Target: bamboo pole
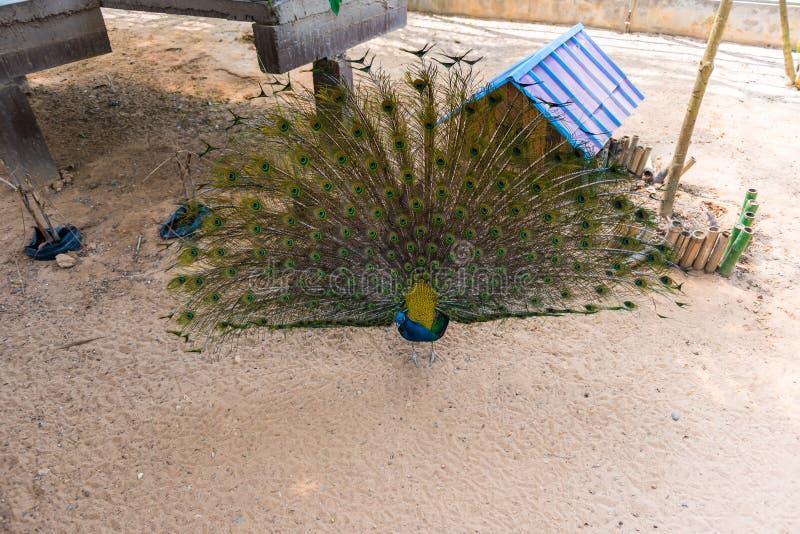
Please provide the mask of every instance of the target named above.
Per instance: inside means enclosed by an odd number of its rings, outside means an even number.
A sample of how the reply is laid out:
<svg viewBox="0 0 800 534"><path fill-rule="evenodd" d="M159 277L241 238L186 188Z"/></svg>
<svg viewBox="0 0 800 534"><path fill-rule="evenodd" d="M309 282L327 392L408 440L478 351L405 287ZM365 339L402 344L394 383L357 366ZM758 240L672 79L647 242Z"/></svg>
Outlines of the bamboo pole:
<svg viewBox="0 0 800 534"><path fill-rule="evenodd" d="M709 274L714 272L717 268L725 251L730 238L730 231L722 231L719 235L714 247L704 268L704 272Z"/></svg>
<svg viewBox="0 0 800 534"><path fill-rule="evenodd" d="M691 239L691 233L687 230L681 231L681 233L676 244L676 249L677 251L673 260L675 263L679 263L683 257L690 243Z"/></svg>
<svg viewBox="0 0 800 534"><path fill-rule="evenodd" d="M716 243L719 233L719 227L713 226L708 229L707 234L702 246L696 257L691 267L696 270L703 270L709 258Z"/></svg>
<svg viewBox="0 0 800 534"><path fill-rule="evenodd" d="M628 170L631 170L633 157L637 147L638 147L639 136L637 135L632 136L632 137L625 156L624 165Z"/></svg>
<svg viewBox="0 0 800 534"><path fill-rule="evenodd" d="M749 188L746 193L742 206L740 210L740 215L744 213L748 201L755 201L757 198L757 193L758 195L757 189L753 188Z"/></svg>
<svg viewBox="0 0 800 534"><path fill-rule="evenodd" d="M637 146L633 152L633 155L631 159L631 165L630 170L634 175L637 179L639 175L637 171L639 167L641 160L645 150L643 146Z"/></svg>
<svg viewBox="0 0 800 534"><path fill-rule="evenodd" d="M722 276L728 277L730 276L742 253L747 247L749 244L753 234L753 229L749 227L744 227L723 259L719 267L719 271Z"/></svg>
<svg viewBox="0 0 800 534"><path fill-rule="evenodd" d="M652 167L652 163L650 160L650 155L652 150L652 146L646 145L644 149L636 169L635 174L638 177L642 177L644 173L645 168L649 162Z"/></svg>
<svg viewBox="0 0 800 534"><path fill-rule="evenodd" d="M625 160L627 155L627 151L630 145L630 136L623 136L620 140L618 151L619 156L616 161L615 164L620 166L624 166Z"/></svg>
<svg viewBox="0 0 800 534"><path fill-rule="evenodd" d="M785 70L791 84L795 84L797 79L797 75L795 71L792 55L792 49L790 35L787 6L786 0L779 0L779 10L780 22L782 33L782 44L785 67Z"/></svg>
<svg viewBox="0 0 800 534"><path fill-rule="evenodd" d="M756 214L758 210L759 206L759 202L755 200L749 200L748 202L747 200L744 210L744 212L750 212L754 214Z"/></svg>
<svg viewBox="0 0 800 534"><path fill-rule="evenodd" d="M682 222L678 220L672 220L669 227L665 238L670 244L674 248L676 244L681 232L683 229Z"/></svg>
<svg viewBox="0 0 800 534"><path fill-rule="evenodd" d="M679 266L685 269L691 267L697 256L706 238L706 233L700 229L693 231L689 240L689 244L684 255L679 262Z"/></svg>
<svg viewBox="0 0 800 534"><path fill-rule="evenodd" d="M690 156L688 160L683 167L680 173L680 178L682 178L695 164L697 160L694 156Z"/></svg>
<svg viewBox="0 0 800 534"><path fill-rule="evenodd" d="M713 70L714 60L732 5L732 0L720 0L716 16L709 37L704 55L700 62L694 86L683 122L675 151L670 167L665 194L661 204L659 212L662 217L668 217L672 212L681 171L684 167L685 161L694 127L707 84Z"/></svg>

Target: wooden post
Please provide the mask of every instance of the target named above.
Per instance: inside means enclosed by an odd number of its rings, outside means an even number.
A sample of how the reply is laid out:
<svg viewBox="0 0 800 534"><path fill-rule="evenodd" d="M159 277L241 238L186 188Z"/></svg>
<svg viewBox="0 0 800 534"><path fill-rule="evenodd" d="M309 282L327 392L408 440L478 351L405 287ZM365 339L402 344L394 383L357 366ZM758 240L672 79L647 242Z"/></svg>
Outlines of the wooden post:
<svg viewBox="0 0 800 534"><path fill-rule="evenodd" d="M719 227L715 226L711 226L708 231L704 242L697 256L692 265L692 268L696 270L703 270L712 252L717 240L719 233Z"/></svg>
<svg viewBox="0 0 800 534"><path fill-rule="evenodd" d="M326 87L343 84L352 90L353 84L353 73L349 62L344 59L341 54L331 58L325 58L319 59L313 62L313 81L315 94L318 93Z"/></svg>
<svg viewBox="0 0 800 534"><path fill-rule="evenodd" d="M714 66L714 60L732 5L732 0L720 0L718 9L703 58L700 63L694 86L683 122L674 155L670 166L665 194L661 204L659 212L662 217L668 217L672 212L681 172L684 166L694 127L703 97Z"/></svg>
<svg viewBox="0 0 800 534"><path fill-rule="evenodd" d="M0 159L4 160L7 168L12 177L16 176L16 184L21 186L21 177L27 174L32 175L34 186L41 187L60 178L58 171L27 98L20 88L20 83L24 78L4 83L0 81Z"/></svg>

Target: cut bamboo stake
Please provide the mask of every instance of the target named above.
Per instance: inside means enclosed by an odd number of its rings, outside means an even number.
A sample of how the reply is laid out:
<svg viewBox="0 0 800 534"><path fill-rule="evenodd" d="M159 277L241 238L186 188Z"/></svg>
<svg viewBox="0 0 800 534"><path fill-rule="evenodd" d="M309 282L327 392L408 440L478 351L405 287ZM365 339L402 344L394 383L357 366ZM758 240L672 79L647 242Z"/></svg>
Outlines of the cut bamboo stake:
<svg viewBox="0 0 800 534"><path fill-rule="evenodd" d="M691 267L699 252L706 237L706 233L700 229L693 231L689 240L689 244L684 254L679 263L679 266L683 268L687 268Z"/></svg>
<svg viewBox="0 0 800 534"><path fill-rule="evenodd" d="M752 212L745 212L741 217L740 222L744 227L751 226L752 228L755 217L755 214Z"/></svg>
<svg viewBox="0 0 800 534"><path fill-rule="evenodd" d="M726 277L730 276L742 253L747 247L752 239L753 229L749 227L744 227L729 250L719 267L720 274Z"/></svg>
<svg viewBox="0 0 800 534"><path fill-rule="evenodd" d="M632 162L635 151L638 145L639 137L638 135L634 135L631 139L626 155L624 163L625 167L630 170L632 166Z"/></svg>
<svg viewBox="0 0 800 534"><path fill-rule="evenodd" d="M744 214L748 201L755 201L757 198L757 189L751 188L747 190L744 201L740 210L740 214Z"/></svg>
<svg viewBox="0 0 800 534"><path fill-rule="evenodd" d="M639 167L644 151L644 147L638 145L633 152L633 155L631 159L631 165L630 170L637 178L638 176L637 171Z"/></svg>
<svg viewBox="0 0 800 534"><path fill-rule="evenodd" d="M713 226L708 229L706 237L700 250L695 260L692 265L692 268L696 270L703 270L710 256L718 238L719 231L719 227Z"/></svg>
<svg viewBox="0 0 800 534"><path fill-rule="evenodd" d="M619 158L616 163L618 165L623 166L626 158L628 149L630 145L630 136L623 136L620 141L619 154Z"/></svg>
<svg viewBox="0 0 800 534"><path fill-rule="evenodd" d="M678 239L683 228L681 221L677 220L672 220L671 222L665 238L674 248Z"/></svg>
<svg viewBox="0 0 800 534"><path fill-rule="evenodd" d="M649 182L653 182L655 178L655 171L652 159L649 155L643 169L642 174L643 179Z"/></svg>
<svg viewBox="0 0 800 534"><path fill-rule="evenodd" d="M642 177L644 173L645 168L650 161L650 154L652 150L652 146L648 145L644 147L642 155L636 168L635 175L638 177Z"/></svg>
<svg viewBox="0 0 800 534"><path fill-rule="evenodd" d="M669 174L666 191L660 206L659 214L663 217L667 217L672 214L675 196L677 191L681 171L685 166L685 161L695 124L706 88L714 67L714 60L732 5L732 0L720 0L719 4L703 57L699 64L697 75L684 118L672 161L669 166Z"/></svg>
<svg viewBox="0 0 800 534"><path fill-rule="evenodd" d="M742 214L739 223L735 224L731 232L731 238L729 242L726 250L725 255L729 254L732 247L735 241L740 233L744 227L752 226L754 219L754 215L751 211L746 213Z"/></svg>
<svg viewBox="0 0 800 534"><path fill-rule="evenodd" d="M758 210L759 206L759 202L755 200L748 200L746 203L744 211L746 212L750 212L754 214L756 214Z"/></svg>
<svg viewBox="0 0 800 534"><path fill-rule="evenodd" d="M675 256L674 260L677 264L682 259L690 243L691 239L691 232L685 230L681 232L681 233L677 243L676 242L677 253Z"/></svg>
<svg viewBox="0 0 800 534"><path fill-rule="evenodd" d="M694 166L697 160L694 156L690 156L688 160L685 164L683 168L680 173L680 178L682 178L686 173L690 169Z"/></svg>
<svg viewBox="0 0 800 534"><path fill-rule="evenodd" d="M719 235L706 264L704 268L704 272L709 274L714 272L717 268L722 258L730 238L730 231L722 231Z"/></svg>

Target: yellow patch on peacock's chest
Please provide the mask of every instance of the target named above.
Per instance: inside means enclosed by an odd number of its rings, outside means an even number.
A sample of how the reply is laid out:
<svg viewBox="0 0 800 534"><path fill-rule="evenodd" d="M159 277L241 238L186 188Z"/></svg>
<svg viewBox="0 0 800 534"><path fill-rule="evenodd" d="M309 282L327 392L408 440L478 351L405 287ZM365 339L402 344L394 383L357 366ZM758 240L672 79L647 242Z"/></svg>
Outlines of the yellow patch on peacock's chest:
<svg viewBox="0 0 800 534"><path fill-rule="evenodd" d="M421 280L416 282L412 288L405 294L405 300L408 311L408 316L411 320L431 329L435 318L435 309L437 302L437 294L433 288L427 283Z"/></svg>

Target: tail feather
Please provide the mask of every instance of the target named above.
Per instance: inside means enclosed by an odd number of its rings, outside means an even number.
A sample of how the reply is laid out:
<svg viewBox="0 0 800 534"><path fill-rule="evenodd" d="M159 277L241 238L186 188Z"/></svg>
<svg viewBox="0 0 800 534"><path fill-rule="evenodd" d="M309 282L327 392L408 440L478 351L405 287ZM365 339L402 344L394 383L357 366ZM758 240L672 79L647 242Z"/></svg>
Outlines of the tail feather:
<svg viewBox="0 0 800 534"><path fill-rule="evenodd" d="M483 98L473 97L481 89L469 64L459 61L445 69L423 58L397 83L373 67L354 91L338 85L317 94L282 91L261 118L239 120L248 126L220 163L215 183L202 201L213 209L195 240L182 247L170 288L179 293L184 305L179 320L186 330L222 336L256 326L273 327L389 324L411 287L421 279L434 289L436 310L458 321L469 322L498 318L633 309L631 295L670 292L677 285L662 273L669 264L670 249L654 232L653 215L633 201L628 176L588 161L562 137L520 91L507 87L486 89Z"/></svg>

